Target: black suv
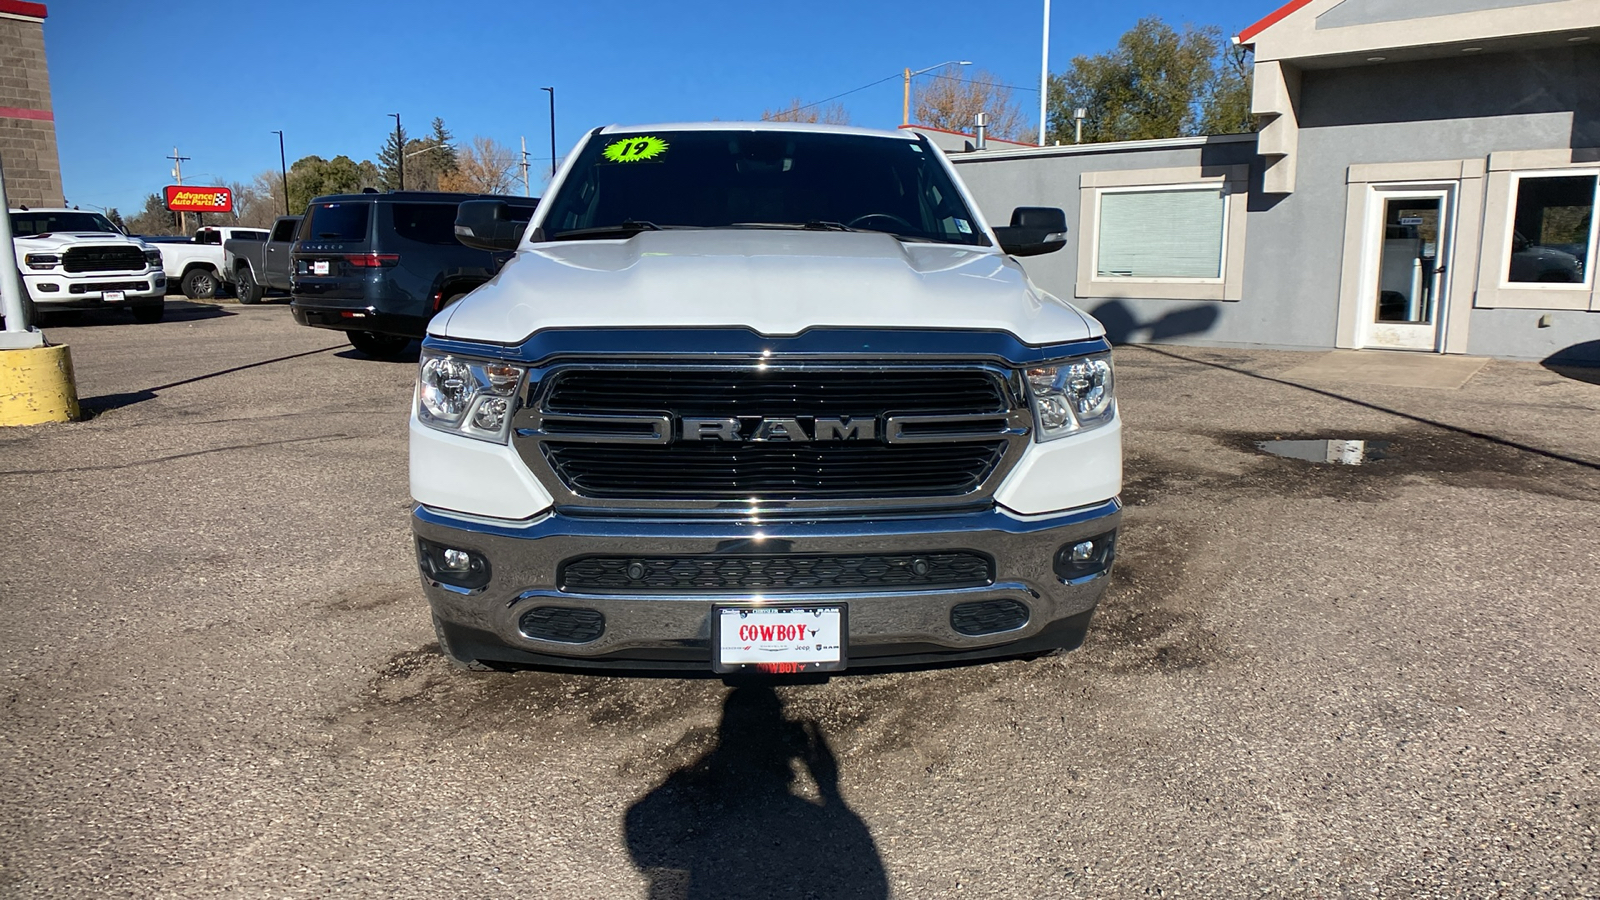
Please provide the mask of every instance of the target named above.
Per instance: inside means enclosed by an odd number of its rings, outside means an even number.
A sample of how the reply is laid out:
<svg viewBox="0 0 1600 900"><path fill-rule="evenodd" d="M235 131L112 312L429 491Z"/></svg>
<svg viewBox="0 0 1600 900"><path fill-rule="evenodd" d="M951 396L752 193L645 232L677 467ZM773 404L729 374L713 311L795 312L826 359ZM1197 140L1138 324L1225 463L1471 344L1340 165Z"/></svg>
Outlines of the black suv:
<svg viewBox="0 0 1600 900"><path fill-rule="evenodd" d="M492 278L511 254L470 248L457 241L454 228L458 204L469 199L497 199L509 204L513 218L525 223L531 219L538 198L457 193L396 191L316 197L308 206L292 253L291 308L299 324L345 331L353 347L373 357L392 358L404 353L413 338L421 338L432 315Z"/></svg>

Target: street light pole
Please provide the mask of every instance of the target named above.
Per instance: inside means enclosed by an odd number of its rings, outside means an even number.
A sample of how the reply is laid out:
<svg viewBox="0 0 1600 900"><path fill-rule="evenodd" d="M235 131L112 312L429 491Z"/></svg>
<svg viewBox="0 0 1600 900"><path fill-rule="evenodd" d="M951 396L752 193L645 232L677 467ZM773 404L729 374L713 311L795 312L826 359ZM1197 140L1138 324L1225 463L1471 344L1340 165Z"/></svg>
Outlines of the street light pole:
<svg viewBox="0 0 1600 900"><path fill-rule="evenodd" d="M284 216L290 215L290 208L289 193L287 181L286 156L284 150L284 133L281 129L269 133L274 133L278 135L280 144L280 164L282 175L282 180L284 195Z"/></svg>
<svg viewBox="0 0 1600 900"><path fill-rule="evenodd" d="M554 87L544 87L540 89L549 93L550 109L551 157L551 177L552 183L556 173L556 136Z"/></svg>
<svg viewBox="0 0 1600 900"><path fill-rule="evenodd" d="M1043 37L1041 68L1039 145L1043 147L1046 143L1046 133L1047 129L1046 118L1047 112L1048 78L1049 37L1050 27L1050 0L1044 0Z"/></svg>
<svg viewBox="0 0 1600 900"><path fill-rule="evenodd" d="M401 118L399 113L388 114L396 120L396 148L398 179L398 190L404 191L404 157L405 153L401 125Z"/></svg>
<svg viewBox="0 0 1600 900"><path fill-rule="evenodd" d="M903 125L909 124L909 108L911 79L918 75L951 65L966 66L971 65L971 61L950 60L940 64L915 71L905 68L904 73L903 114Z"/></svg>

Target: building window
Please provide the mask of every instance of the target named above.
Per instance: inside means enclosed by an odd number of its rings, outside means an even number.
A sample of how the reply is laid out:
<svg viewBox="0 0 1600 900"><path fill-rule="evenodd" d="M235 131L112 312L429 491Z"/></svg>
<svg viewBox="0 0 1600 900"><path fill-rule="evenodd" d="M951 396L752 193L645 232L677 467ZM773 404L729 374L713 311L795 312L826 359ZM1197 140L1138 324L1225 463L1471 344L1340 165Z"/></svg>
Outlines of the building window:
<svg viewBox="0 0 1600 900"><path fill-rule="evenodd" d="M1504 281L1507 285L1586 289L1592 279L1595 245L1595 216L1597 178L1596 174L1563 174L1517 174L1512 182L1513 210Z"/></svg>
<svg viewBox="0 0 1600 900"><path fill-rule="evenodd" d="M1115 280L1221 282L1226 254L1227 194L1220 184L1100 190L1096 228L1095 274L1096 280Z"/></svg>

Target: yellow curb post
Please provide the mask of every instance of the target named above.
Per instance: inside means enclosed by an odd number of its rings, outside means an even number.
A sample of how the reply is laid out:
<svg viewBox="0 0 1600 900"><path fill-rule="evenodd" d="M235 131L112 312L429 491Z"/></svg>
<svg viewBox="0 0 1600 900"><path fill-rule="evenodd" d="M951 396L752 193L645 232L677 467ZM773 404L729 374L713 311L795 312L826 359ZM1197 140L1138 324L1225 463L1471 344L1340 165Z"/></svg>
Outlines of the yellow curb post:
<svg viewBox="0 0 1600 900"><path fill-rule="evenodd" d="M0 314L6 323L0 333L0 427L72 421L80 417L70 350L66 345L48 345L43 333L33 326L31 303L18 266L5 187L4 167L0 164Z"/></svg>
<svg viewBox="0 0 1600 900"><path fill-rule="evenodd" d="M33 348L0 350L0 427L72 421L81 417L76 391L70 349L66 344Z"/></svg>

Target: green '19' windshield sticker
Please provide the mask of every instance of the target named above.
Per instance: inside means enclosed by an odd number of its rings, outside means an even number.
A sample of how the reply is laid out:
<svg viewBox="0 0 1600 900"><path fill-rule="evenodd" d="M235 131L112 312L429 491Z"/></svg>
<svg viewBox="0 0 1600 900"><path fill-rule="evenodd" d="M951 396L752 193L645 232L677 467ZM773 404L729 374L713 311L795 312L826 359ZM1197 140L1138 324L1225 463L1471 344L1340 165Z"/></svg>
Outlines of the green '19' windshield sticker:
<svg viewBox="0 0 1600 900"><path fill-rule="evenodd" d="M614 142L604 148L603 155L606 159L616 162L629 162L653 159L668 150L669 145L660 138L652 136L641 136L628 138Z"/></svg>

